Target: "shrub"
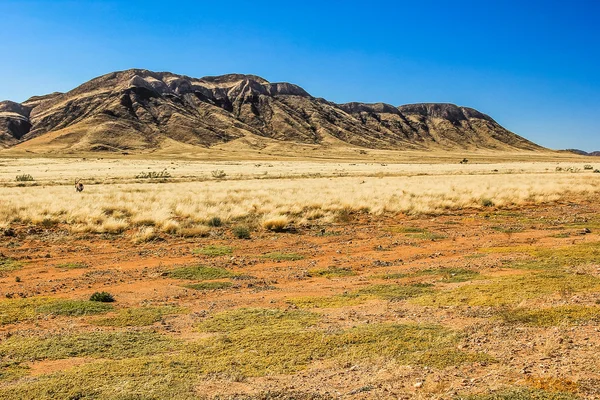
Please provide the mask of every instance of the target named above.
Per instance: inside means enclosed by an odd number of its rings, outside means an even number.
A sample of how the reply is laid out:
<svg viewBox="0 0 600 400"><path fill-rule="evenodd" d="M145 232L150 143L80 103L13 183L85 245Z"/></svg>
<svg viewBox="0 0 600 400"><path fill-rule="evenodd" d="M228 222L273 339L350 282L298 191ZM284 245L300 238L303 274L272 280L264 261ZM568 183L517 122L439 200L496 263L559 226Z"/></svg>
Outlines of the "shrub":
<svg viewBox="0 0 600 400"><path fill-rule="evenodd" d="M248 227L246 226L241 225L233 228L233 235L239 239L250 239L250 231Z"/></svg>
<svg viewBox="0 0 600 400"><path fill-rule="evenodd" d="M481 201L482 206L487 207L492 207L494 206L494 202L490 199L486 198L482 198Z"/></svg>
<svg viewBox="0 0 600 400"><path fill-rule="evenodd" d="M113 296L110 293L106 292L94 292L90 297L90 301L103 302L107 303L108 302L114 302L115 300Z"/></svg>
<svg viewBox="0 0 600 400"><path fill-rule="evenodd" d="M222 221L221 218L217 217L212 217L212 218L208 220L207 225L213 227L219 227L222 225Z"/></svg>
<svg viewBox="0 0 600 400"><path fill-rule="evenodd" d="M16 181L21 182L35 181L31 174L23 174L21 175L17 175L16 177Z"/></svg>
<svg viewBox="0 0 600 400"><path fill-rule="evenodd" d="M592 172L596 173L600 173L600 169L596 169Z"/></svg>
<svg viewBox="0 0 600 400"><path fill-rule="evenodd" d="M211 173L214 178L218 179L222 179L226 177L226 173L222 170L216 169L218 170L213 170Z"/></svg>
<svg viewBox="0 0 600 400"><path fill-rule="evenodd" d="M584 165L583 169L586 170L592 170L594 169L592 165L588 164Z"/></svg>

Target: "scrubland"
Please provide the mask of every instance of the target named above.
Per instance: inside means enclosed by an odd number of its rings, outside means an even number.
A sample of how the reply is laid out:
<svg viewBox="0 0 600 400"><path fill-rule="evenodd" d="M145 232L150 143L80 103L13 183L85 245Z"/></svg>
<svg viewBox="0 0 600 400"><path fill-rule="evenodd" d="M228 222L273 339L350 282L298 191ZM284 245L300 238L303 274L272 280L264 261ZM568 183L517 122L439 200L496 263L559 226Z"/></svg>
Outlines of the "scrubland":
<svg viewBox="0 0 600 400"><path fill-rule="evenodd" d="M44 172L37 160L1 160L0 188L0 399L200 399L594 399L599 397L600 303L600 175L577 164L538 163L443 165L273 163L265 175L254 163L181 163L163 173L166 161L128 161L132 165L100 160L71 171L73 161L50 160ZM72 181L76 175L85 181L84 193L75 193ZM16 174L31 174L33 181L15 181ZM141 171L156 171L155 178L139 178Z"/></svg>

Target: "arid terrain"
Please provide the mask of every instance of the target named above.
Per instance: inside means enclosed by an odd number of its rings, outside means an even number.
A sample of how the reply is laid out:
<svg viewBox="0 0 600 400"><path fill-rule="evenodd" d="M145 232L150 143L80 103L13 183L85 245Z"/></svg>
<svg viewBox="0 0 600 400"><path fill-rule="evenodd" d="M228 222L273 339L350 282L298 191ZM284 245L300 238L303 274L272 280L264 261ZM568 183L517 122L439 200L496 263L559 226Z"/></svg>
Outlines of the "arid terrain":
<svg viewBox="0 0 600 400"><path fill-rule="evenodd" d="M473 157L409 161L402 164L365 158L356 162L282 161L221 161L79 158L1 158L0 167L0 399L566 399L600 399L600 174L593 158L566 156L521 156ZM77 194L73 184L79 178L86 187Z"/></svg>

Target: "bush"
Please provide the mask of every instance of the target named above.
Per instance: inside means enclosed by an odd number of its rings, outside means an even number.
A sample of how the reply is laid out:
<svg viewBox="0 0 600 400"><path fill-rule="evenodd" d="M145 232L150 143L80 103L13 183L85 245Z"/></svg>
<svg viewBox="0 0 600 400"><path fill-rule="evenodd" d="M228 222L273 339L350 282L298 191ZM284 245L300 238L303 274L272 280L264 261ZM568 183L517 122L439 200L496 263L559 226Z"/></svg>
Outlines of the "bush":
<svg viewBox="0 0 600 400"><path fill-rule="evenodd" d="M110 293L106 292L94 292L90 297L90 301L103 302L114 302L115 300L113 296Z"/></svg>
<svg viewBox="0 0 600 400"><path fill-rule="evenodd" d="M233 234L239 239L250 239L250 231L248 227L246 226L237 226L233 228Z"/></svg>
<svg viewBox="0 0 600 400"><path fill-rule="evenodd" d="M20 175L17 175L16 177L16 181L21 182L34 181L34 178L29 174L24 174Z"/></svg>
<svg viewBox="0 0 600 400"><path fill-rule="evenodd" d="M208 220L207 225L213 227L220 227L222 224L222 220L218 217L212 217L212 218Z"/></svg>
<svg viewBox="0 0 600 400"><path fill-rule="evenodd" d="M222 179L226 177L226 173L222 170L220 170L216 169L218 170L213 170L211 173L214 178L218 179Z"/></svg>
<svg viewBox="0 0 600 400"><path fill-rule="evenodd" d="M592 170L594 169L592 165L588 164L584 165L583 169L586 170Z"/></svg>
<svg viewBox="0 0 600 400"><path fill-rule="evenodd" d="M600 173L600 169L596 169L592 172L596 173Z"/></svg>

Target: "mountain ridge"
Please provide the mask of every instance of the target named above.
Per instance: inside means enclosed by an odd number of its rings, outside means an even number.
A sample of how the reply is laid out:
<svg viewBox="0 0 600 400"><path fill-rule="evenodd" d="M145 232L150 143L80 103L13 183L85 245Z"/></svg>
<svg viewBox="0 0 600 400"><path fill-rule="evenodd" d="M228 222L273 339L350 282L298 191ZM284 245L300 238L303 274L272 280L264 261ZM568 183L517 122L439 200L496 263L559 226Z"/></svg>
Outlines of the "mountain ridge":
<svg viewBox="0 0 600 400"><path fill-rule="evenodd" d="M7 101L0 102L0 147L23 147L53 151L150 151L161 147L168 141L205 148L246 138L252 142L268 140L322 146L353 146L377 149L402 150L457 149L522 150L536 151L545 149L505 129L489 116L474 109L447 103L424 103L395 106L384 103L363 103L355 102L340 104L314 97L300 86L285 82L270 82L256 75L232 74L194 78L169 72L156 72L140 69L113 72L97 77L67 92L32 97L22 103Z"/></svg>

